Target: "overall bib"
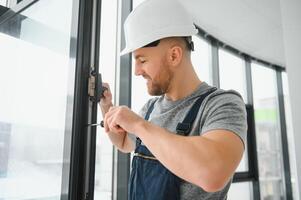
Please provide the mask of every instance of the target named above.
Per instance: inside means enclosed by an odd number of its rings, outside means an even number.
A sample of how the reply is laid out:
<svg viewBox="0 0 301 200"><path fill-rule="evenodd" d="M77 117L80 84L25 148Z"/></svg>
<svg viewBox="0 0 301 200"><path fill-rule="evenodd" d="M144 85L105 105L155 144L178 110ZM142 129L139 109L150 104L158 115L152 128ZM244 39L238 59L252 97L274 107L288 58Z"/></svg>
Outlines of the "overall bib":
<svg viewBox="0 0 301 200"><path fill-rule="evenodd" d="M180 200L180 185L182 180L171 172L158 161L152 154L147 147L141 144L140 138L136 138L136 147L132 164L132 169L129 182L129 186L128 199L131 200ZM198 100L194 104L185 117L182 123L178 123L176 130L179 135L187 136L190 132L194 121L201 105L206 96L207 96L217 89L213 87L213 89L198 97ZM154 108L155 100L149 108L145 116L145 120L148 120L151 113Z"/></svg>

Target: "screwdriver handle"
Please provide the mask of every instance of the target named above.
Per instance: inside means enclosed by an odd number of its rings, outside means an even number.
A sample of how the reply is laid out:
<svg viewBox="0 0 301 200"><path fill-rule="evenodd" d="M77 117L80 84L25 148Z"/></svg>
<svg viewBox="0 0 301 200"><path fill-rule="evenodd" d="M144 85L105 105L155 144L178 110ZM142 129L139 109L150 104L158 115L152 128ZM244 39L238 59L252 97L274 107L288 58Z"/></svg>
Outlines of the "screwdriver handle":
<svg viewBox="0 0 301 200"><path fill-rule="evenodd" d="M100 123L100 126L104 128L104 122L103 119Z"/></svg>

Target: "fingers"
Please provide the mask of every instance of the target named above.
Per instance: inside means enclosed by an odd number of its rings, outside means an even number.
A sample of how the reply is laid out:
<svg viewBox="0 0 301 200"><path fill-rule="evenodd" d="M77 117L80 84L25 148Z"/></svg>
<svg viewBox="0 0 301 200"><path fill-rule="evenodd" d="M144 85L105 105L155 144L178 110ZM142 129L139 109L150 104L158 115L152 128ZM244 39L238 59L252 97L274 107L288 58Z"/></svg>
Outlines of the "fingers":
<svg viewBox="0 0 301 200"><path fill-rule="evenodd" d="M112 106L106 114L104 118L104 127L106 132L123 133L127 132L126 131L116 123L117 117L116 113L118 109L118 107L114 107Z"/></svg>
<svg viewBox="0 0 301 200"><path fill-rule="evenodd" d="M117 126L116 123L114 124L113 116L108 114L108 112L105 116L104 121L104 126L105 130L108 134L110 132L114 132L116 133L117 131L115 127Z"/></svg>
<svg viewBox="0 0 301 200"><path fill-rule="evenodd" d="M109 133L107 132L109 132L109 127L107 122L107 118L105 115L104 120L104 126L105 132Z"/></svg>
<svg viewBox="0 0 301 200"><path fill-rule="evenodd" d="M104 83L103 81L102 86L104 89L104 94L107 93L107 94L111 94L111 92L109 84L105 82Z"/></svg>
<svg viewBox="0 0 301 200"><path fill-rule="evenodd" d="M112 95L110 89L110 87L108 83L102 83L102 86L106 88L103 92L103 93L101 97L101 101L99 103L101 107L105 110L107 110L112 104Z"/></svg>
<svg viewBox="0 0 301 200"><path fill-rule="evenodd" d="M110 90L110 87L108 83L104 82L103 81L102 86L108 88L106 89Z"/></svg>
<svg viewBox="0 0 301 200"><path fill-rule="evenodd" d="M109 124L111 121L111 117L113 113L109 111L111 111L113 107L114 106L110 107L107 113L105 114L104 119L104 126L105 130L107 133L111 131L110 130Z"/></svg>
<svg viewBox="0 0 301 200"><path fill-rule="evenodd" d="M110 91L106 89L106 90L103 91L103 95L102 100L103 98L106 99L111 99L112 95Z"/></svg>

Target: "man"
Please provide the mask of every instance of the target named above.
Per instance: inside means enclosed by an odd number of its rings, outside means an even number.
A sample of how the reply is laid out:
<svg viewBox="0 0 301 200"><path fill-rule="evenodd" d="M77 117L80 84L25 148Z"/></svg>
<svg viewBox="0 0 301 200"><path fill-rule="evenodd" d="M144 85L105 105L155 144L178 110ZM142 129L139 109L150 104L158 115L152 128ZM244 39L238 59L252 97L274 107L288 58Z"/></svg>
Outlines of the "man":
<svg viewBox="0 0 301 200"><path fill-rule="evenodd" d="M110 90L106 91L100 104L104 118L105 130L114 145L121 151L127 153L135 150L129 186L129 200L209 199L213 200L226 199L233 175L241 159L243 154L247 131L245 106L240 95L234 91L226 91L212 87L199 79L195 72L191 62L190 55L193 45L190 37L198 32L190 17L183 7L175 0L146 0L129 15L125 23L126 48L121 52L124 54L132 52L135 60L135 75L142 76L146 79L149 94L157 97L149 100L138 115L125 106L113 106Z"/></svg>

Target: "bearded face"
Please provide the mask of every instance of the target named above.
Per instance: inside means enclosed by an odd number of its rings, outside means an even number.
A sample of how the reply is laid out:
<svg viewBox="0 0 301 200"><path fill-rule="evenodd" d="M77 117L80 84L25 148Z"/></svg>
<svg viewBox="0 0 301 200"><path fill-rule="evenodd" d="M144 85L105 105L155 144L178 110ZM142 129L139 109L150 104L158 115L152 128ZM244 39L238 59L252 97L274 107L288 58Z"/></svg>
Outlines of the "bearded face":
<svg viewBox="0 0 301 200"><path fill-rule="evenodd" d="M179 65L182 59L178 56L182 56L182 52L185 47L185 42L182 41L182 39L172 38L165 38L167 39L162 39L158 45L153 47L143 47L138 49L133 52L133 55L135 59L135 76L143 76L147 81L147 85L148 93L153 96L159 96L170 92L173 82L176 71L175 70L175 66Z"/></svg>
<svg viewBox="0 0 301 200"><path fill-rule="evenodd" d="M173 76L172 72L169 68L168 63L167 63L165 58L162 58L162 60L160 63L159 70L157 74L152 78L146 74L143 75L143 76L147 81L147 83L148 93L153 96L159 96L164 94L167 93L170 87Z"/></svg>

